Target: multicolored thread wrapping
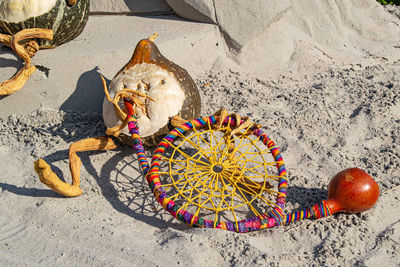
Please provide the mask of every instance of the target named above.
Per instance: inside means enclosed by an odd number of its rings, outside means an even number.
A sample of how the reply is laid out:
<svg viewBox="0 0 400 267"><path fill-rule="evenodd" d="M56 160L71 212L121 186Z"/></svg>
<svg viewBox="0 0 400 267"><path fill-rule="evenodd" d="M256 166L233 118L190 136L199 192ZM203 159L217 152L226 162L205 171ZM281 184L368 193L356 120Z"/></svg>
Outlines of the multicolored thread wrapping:
<svg viewBox="0 0 400 267"><path fill-rule="evenodd" d="M134 148L137 154L139 163L144 174L146 175L148 171L149 167L149 166L146 155L145 154L145 150L142 142L139 135L139 129L137 124L137 120L135 116L131 114L128 118L128 128L133 140L134 144Z"/></svg>
<svg viewBox="0 0 400 267"><path fill-rule="evenodd" d="M295 212L285 215L284 224L287 225L293 222L305 219L311 219L309 218L318 219L326 217L333 215L332 214L332 213L329 206L326 201L322 201L320 204L316 204L311 208L309 208Z"/></svg>

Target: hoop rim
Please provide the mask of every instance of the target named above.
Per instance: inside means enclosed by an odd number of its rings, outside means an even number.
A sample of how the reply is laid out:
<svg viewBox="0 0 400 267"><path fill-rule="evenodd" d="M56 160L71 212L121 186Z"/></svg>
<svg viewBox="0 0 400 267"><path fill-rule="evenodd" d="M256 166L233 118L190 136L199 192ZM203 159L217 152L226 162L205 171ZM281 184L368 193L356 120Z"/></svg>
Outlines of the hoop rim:
<svg viewBox="0 0 400 267"><path fill-rule="evenodd" d="M225 221L227 222L216 221L200 218L185 210L181 209L181 207L172 200L168 198L167 193L163 191L161 182L158 174L160 165L161 158L165 151L177 137L191 130L195 127L200 127L206 125L213 125L219 123L219 116L208 116L199 118L186 123L181 126L170 131L161 141L154 152L152 159L150 168L146 176L146 179L153 193L159 202L172 216L185 223L195 227L215 228L238 232L240 233L259 230L283 224L283 210L286 202L287 190L287 177L285 165L279 149L275 144L273 140L268 137L261 129L255 127L251 129L252 134L256 136L270 151L276 163L279 178L278 183L278 195L273 209L268 212L261 215L235 222ZM232 116L230 122L235 124L235 118ZM224 120L223 125L227 124L229 120Z"/></svg>

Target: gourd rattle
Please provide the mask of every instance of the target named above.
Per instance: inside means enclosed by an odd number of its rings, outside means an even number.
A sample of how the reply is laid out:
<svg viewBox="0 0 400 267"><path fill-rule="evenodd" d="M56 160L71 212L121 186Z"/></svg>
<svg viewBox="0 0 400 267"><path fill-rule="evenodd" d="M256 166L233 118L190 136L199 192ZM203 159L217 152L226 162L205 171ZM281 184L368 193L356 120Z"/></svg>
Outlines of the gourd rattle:
<svg viewBox="0 0 400 267"><path fill-rule="evenodd" d="M164 209L180 221L195 227L216 228L239 232L246 232L285 225L298 220L309 218L317 219L339 212L361 212L373 207L379 196L379 186L366 172L356 168L347 169L334 176L328 187L328 199L310 208L291 213L285 215L284 208L287 194L288 182L285 165L277 145L261 128L259 124L237 114L229 114L224 108L211 116L197 118L200 112L200 98L197 88L187 72L161 55L154 43L155 35L139 42L131 59L111 81L109 91L103 78L106 96L103 107L103 117L108 128L106 136L81 140L72 144L69 151L72 177L72 185L62 182L43 159L35 161L35 169L41 181L57 192L65 196L74 197L81 194L79 175L80 162L77 152L93 150L104 150L116 148L113 137L123 143L134 147L137 154L138 162L152 192ZM156 145L151 162L147 161L145 146Z"/></svg>

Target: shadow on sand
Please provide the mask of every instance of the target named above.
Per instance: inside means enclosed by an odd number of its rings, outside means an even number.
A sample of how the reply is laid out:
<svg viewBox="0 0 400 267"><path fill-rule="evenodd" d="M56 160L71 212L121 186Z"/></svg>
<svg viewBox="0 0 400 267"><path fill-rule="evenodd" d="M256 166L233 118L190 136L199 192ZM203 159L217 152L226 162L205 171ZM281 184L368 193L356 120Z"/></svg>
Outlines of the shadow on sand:
<svg viewBox="0 0 400 267"><path fill-rule="evenodd" d="M65 102L61 105L60 110L67 111L72 111L93 113L100 114L102 113L102 108L103 100L105 95L98 67L96 67L91 70L84 72L79 78L76 87L74 91ZM108 86L110 81L105 78Z"/></svg>
<svg viewBox="0 0 400 267"><path fill-rule="evenodd" d="M104 153L103 151L83 152L79 153L82 164L81 170L85 169L91 177L95 178L99 186L102 195L112 206L117 211L154 227L161 229L169 227L179 230L187 229L190 227L175 220L169 213L165 211L155 198L150 189L144 176L139 168L137 158L132 148L126 147L119 145L114 154L110 159L105 162L101 169L96 168L92 163L91 156L98 154ZM65 198L50 189L22 188L10 184L0 183L0 188L5 191L8 191L21 196L59 198ZM70 184L71 173L63 173L60 169L53 165L53 163L64 160L68 158L68 150L62 150L49 155L43 158L51 167L60 179ZM81 184L88 182L81 176ZM65 181L62 177L68 177ZM69 201L66 197L65 201Z"/></svg>

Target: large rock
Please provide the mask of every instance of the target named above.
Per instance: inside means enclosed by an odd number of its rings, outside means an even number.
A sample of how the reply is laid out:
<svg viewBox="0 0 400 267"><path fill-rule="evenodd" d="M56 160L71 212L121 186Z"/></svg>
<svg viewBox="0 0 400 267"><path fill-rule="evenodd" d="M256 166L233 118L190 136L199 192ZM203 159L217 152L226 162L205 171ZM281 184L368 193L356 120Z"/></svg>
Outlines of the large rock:
<svg viewBox="0 0 400 267"><path fill-rule="evenodd" d="M166 4L164 0L91 0L90 6L91 4L90 10L93 15L93 13L102 14L107 13L111 14L126 13L140 14L141 13L162 13L171 11L171 8Z"/></svg>
<svg viewBox="0 0 400 267"><path fill-rule="evenodd" d="M263 0L254 0L250 1L236 0L220 0L215 2L215 7L216 19L222 30L229 45L235 49L240 49L244 46L258 34L281 17L287 10L290 5L291 0L271 0L267 1Z"/></svg>
<svg viewBox="0 0 400 267"><path fill-rule="evenodd" d="M214 0L204 0L200 1L186 0L166 0L167 2L180 17L190 20L207 23L211 23L218 24L215 15Z"/></svg>
<svg viewBox="0 0 400 267"><path fill-rule="evenodd" d="M274 21L278 19L281 14L290 6L290 0L269 0L271 1L259 0L246 1L240 0L177 0L166 0L168 4L172 7L177 14L183 18L196 21L210 23L214 23L218 25L225 36L227 42L230 47L239 50L250 40L266 27Z"/></svg>

